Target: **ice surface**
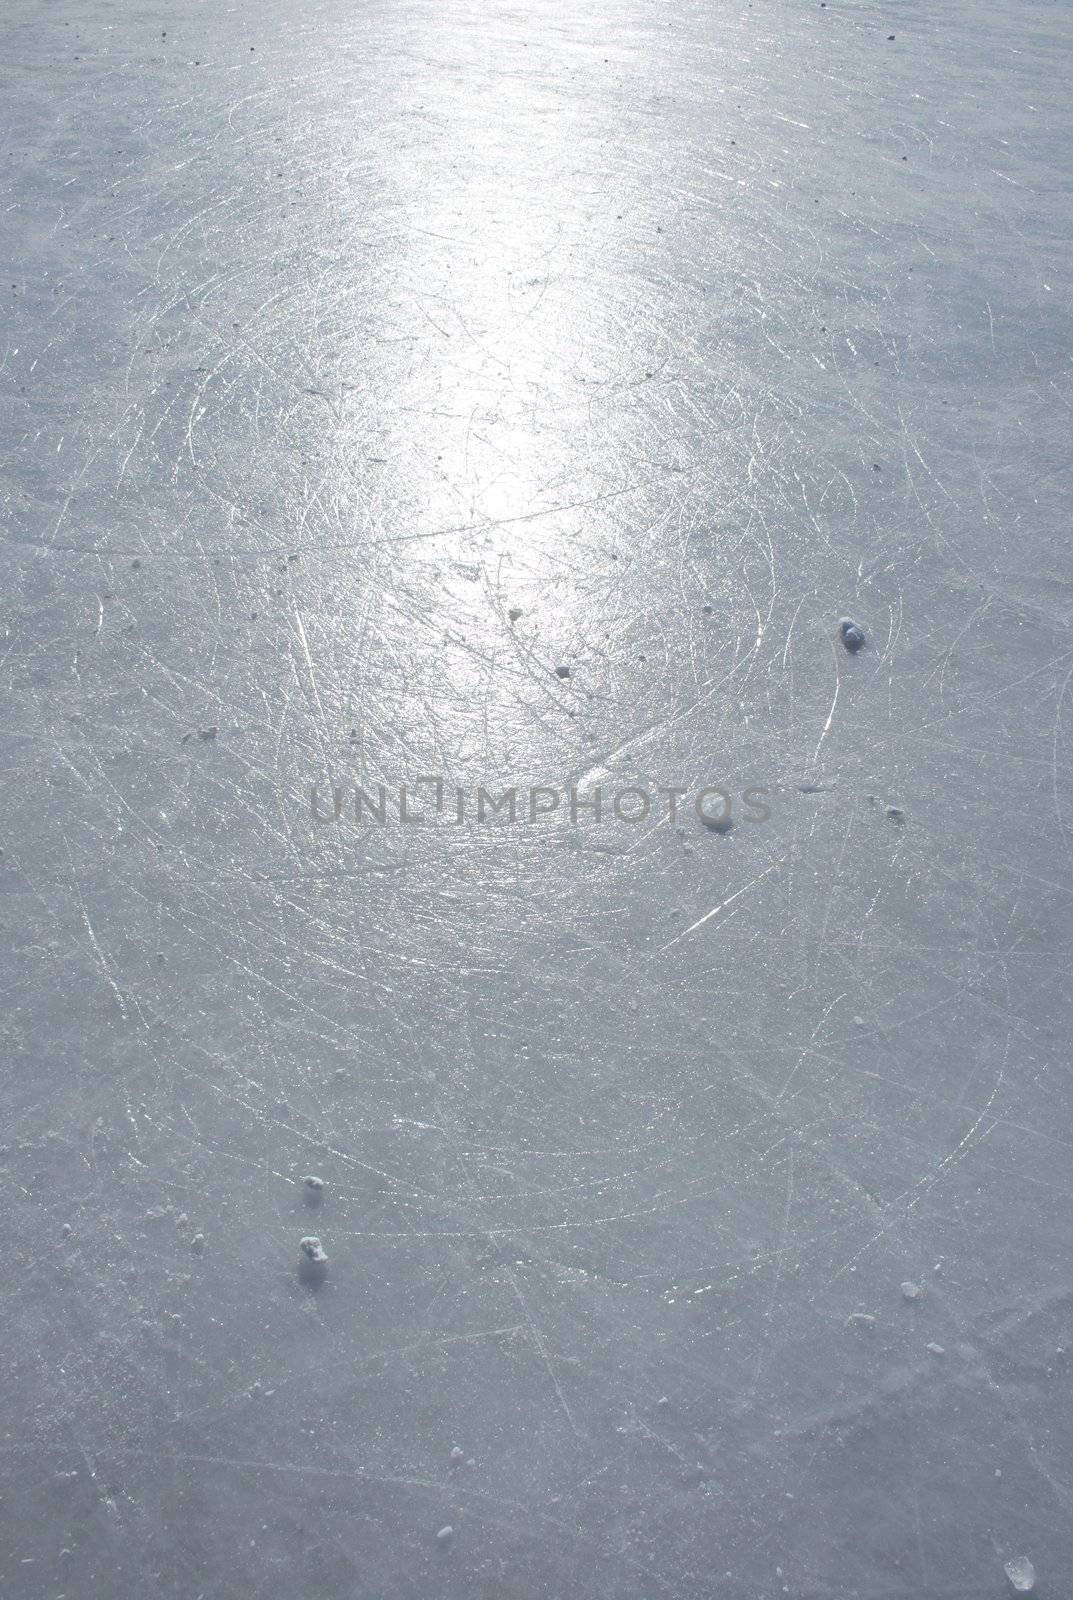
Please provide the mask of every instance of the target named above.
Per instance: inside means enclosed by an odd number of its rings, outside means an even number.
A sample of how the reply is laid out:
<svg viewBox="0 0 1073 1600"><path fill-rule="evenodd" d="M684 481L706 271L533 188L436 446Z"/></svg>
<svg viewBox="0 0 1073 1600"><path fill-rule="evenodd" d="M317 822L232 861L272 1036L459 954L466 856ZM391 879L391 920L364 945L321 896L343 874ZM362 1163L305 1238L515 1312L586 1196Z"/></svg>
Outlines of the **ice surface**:
<svg viewBox="0 0 1073 1600"><path fill-rule="evenodd" d="M3 523L0 901L6 1250L0 1588L6 1600L775 1600L998 1600L1008 1552L1031 1550L1041 1595L1068 1595L1073 1580L1070 1197L1073 615L1069 4L767 0L260 0L255 4L8 0L0 10ZM331 1267L317 1282L299 1270L307 1172L325 1182L315 1225ZM711 785L732 796L732 829L707 830L690 796ZM474 817L477 788L518 790L520 816ZM628 787L655 797L644 821L621 821L609 801ZM354 789L383 785L388 817L354 821ZM748 820L746 788L767 790L768 820ZM868 644L846 652L837 622L850 615ZM531 787L562 796L528 822Z"/></svg>

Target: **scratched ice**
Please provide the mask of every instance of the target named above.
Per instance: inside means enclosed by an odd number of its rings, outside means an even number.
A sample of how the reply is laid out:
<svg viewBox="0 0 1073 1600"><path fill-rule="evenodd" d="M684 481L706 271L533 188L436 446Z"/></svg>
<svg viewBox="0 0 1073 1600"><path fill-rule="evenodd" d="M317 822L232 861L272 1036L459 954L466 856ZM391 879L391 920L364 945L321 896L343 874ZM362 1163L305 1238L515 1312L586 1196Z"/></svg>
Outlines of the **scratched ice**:
<svg viewBox="0 0 1073 1600"><path fill-rule="evenodd" d="M3 558L0 913L6 1245L0 1589L10 1598L657 1600L914 1600L1008 1592L1004 1565L1028 1553L1041 1596L1067 1593L1073 1565L1069 1396L1073 610L1070 491L1070 7L906 0L613 0L263 0L255 6L7 0L0 23ZM475 795L575 788L588 810L492 811L477 824ZM658 789L725 789L734 825L715 829ZM385 783L388 818L354 822L353 789ZM656 799L626 822L610 799L630 787ZM398 821L397 784L416 780L417 823ZM310 1282L299 1240L316 1235L328 1263ZM766 821L742 813L746 787L766 790ZM839 618L858 624L865 647L844 649Z"/></svg>

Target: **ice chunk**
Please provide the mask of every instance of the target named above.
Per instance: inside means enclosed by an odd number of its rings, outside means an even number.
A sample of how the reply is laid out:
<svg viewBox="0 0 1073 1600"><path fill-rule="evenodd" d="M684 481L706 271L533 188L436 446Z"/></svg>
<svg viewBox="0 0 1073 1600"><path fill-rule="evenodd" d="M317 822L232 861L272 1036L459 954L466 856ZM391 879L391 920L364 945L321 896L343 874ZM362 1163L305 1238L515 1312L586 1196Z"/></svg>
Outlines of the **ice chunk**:
<svg viewBox="0 0 1073 1600"><path fill-rule="evenodd" d="M1016 1594L1030 1594L1034 1592L1035 1584L1035 1571L1032 1563L1027 1557L1021 1556L1012 1559L1006 1563L1004 1569L1011 1588Z"/></svg>

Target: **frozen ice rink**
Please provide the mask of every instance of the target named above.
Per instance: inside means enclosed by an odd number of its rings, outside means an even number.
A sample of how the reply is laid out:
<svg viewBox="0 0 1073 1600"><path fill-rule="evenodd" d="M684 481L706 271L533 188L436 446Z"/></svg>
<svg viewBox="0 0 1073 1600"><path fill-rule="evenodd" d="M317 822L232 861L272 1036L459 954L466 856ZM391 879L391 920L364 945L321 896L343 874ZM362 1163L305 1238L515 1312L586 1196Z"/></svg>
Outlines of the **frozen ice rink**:
<svg viewBox="0 0 1073 1600"><path fill-rule="evenodd" d="M0 25L0 586L0 1013L6 1264L0 1321L0 1592L12 1600L999 1600L1027 1582L1043 1600L1073 1596L1073 1001L1073 498L1070 494L1073 6L1069 0L531 0L173 0L5 0Z"/></svg>

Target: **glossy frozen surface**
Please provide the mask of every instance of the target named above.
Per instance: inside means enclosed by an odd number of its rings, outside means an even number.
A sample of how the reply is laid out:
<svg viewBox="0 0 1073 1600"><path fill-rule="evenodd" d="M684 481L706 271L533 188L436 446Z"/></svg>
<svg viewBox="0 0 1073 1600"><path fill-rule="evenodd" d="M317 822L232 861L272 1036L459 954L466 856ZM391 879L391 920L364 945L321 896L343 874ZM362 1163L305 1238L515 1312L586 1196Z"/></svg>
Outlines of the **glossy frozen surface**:
<svg viewBox="0 0 1073 1600"><path fill-rule="evenodd" d="M0 912L6 1249L0 1586L7 1600L297 1600L998 1599L1022 1557L1054 1600L1073 1582L1070 978L1073 865L1070 6L1042 4L424 0L173 4L7 0L0 26L3 581ZM735 826L720 832L662 797L642 824L606 814L619 789L711 786L731 792ZM475 819L477 787L570 787L606 811ZM387 821L313 820L310 788L388 785ZM393 791L423 775L444 781L444 810L403 824ZM768 789L766 822L741 810L745 787ZM838 638L844 615L866 635L855 653Z"/></svg>

